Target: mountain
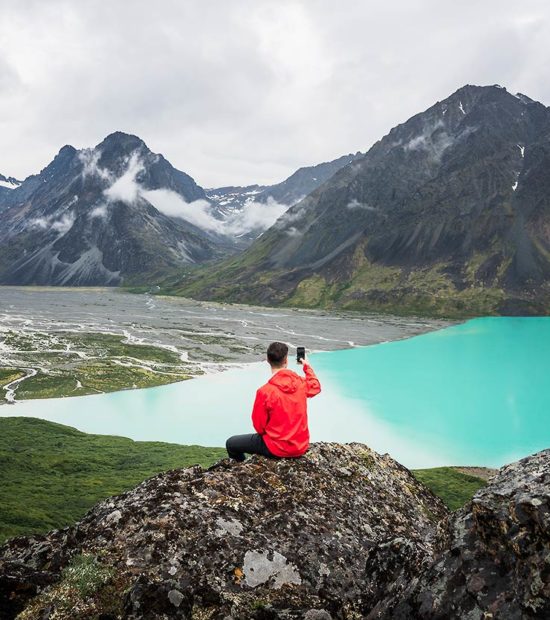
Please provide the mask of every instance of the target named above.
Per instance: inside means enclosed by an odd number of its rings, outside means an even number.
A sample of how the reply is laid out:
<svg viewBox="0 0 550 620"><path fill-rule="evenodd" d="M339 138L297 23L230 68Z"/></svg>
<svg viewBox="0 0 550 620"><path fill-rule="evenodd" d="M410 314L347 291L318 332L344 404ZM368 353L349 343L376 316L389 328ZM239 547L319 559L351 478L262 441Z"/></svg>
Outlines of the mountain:
<svg viewBox="0 0 550 620"><path fill-rule="evenodd" d="M270 187L222 188L206 192L188 175L174 168L163 156L152 153L140 138L116 131L93 149L78 150L70 146L63 147L52 163L39 174L20 182L13 178L0 176L0 208L5 226L0 234L0 284L111 285L126 283L144 283L189 264L198 264L235 253L245 248L285 212L292 202L312 189L355 156L345 156L334 161L299 170L282 183Z"/></svg>
<svg viewBox="0 0 550 620"><path fill-rule="evenodd" d="M363 156L360 152L340 157L332 161L312 166L300 168L283 182L270 186L253 185L247 186L231 186L204 190L212 205L212 215L223 222L222 230L230 235L237 250L244 250L279 218L286 210L322 184L345 165Z"/></svg>
<svg viewBox="0 0 550 620"><path fill-rule="evenodd" d="M163 156L152 153L140 138L116 131L92 149L78 150L71 146L63 147L53 161L37 175L29 177L18 186L0 195L3 225L0 235L0 284L109 285L115 285L135 279L142 281L151 274L157 274L186 264L208 260L221 254L223 243L215 236L184 219L187 213L198 210L206 203L206 195L190 176L174 168Z"/></svg>
<svg viewBox="0 0 550 620"><path fill-rule="evenodd" d="M294 205L317 188L344 166L364 156L364 154L358 153L345 155L331 161L307 167L300 168L289 177L280 183L269 186L254 185L246 186L232 186L207 189L206 193L209 199L216 203L226 212L241 209L249 202L266 203L270 200L286 205Z"/></svg>
<svg viewBox="0 0 550 620"><path fill-rule="evenodd" d="M15 189L21 185L21 181L18 180L13 177L7 177L1 174L0 175L0 197L3 193L7 193L11 190Z"/></svg>
<svg viewBox="0 0 550 620"><path fill-rule="evenodd" d="M257 200L261 202L267 202L270 198L283 204L294 205L321 185L345 166L358 159L364 157L364 153L358 152L357 153L345 155L331 161L308 167L302 167L281 183L266 188L258 195Z"/></svg>
<svg viewBox="0 0 550 620"><path fill-rule="evenodd" d="M242 254L198 273L194 279L167 281L166 290L200 298L217 298L231 301L449 315L539 313L550 312L550 109L522 94L512 95L500 86L466 86L395 128L379 141L363 157L347 165L292 208Z"/></svg>
<svg viewBox="0 0 550 620"><path fill-rule="evenodd" d="M13 538L0 548L0 617L4 620L19 618L54 618L70 620L89 618L232 618L236 620L321 620L363 618L370 620L429 620L459 618L545 619L550 613L548 557L550 553L550 515L548 492L550 450L543 451L501 468L467 505L453 513L405 468L386 454L380 455L362 444L317 443L301 458L273 460L255 456L241 464L224 459L205 471L199 466L165 472L149 479L124 494L100 502L75 525L43 535Z"/></svg>

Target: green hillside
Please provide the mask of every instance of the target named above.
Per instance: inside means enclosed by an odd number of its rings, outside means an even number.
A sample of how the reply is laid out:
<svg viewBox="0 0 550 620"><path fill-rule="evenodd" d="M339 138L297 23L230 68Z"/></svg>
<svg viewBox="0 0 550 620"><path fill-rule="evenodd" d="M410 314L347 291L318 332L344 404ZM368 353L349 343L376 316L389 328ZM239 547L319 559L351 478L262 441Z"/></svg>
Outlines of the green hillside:
<svg viewBox="0 0 550 620"><path fill-rule="evenodd" d="M70 427L33 418L12 417L0 419L0 543L13 536L44 532L71 524L83 516L98 501L132 488L142 481L162 471L199 464L206 467L227 455L224 449L153 442L137 442L121 437L87 434ZM462 506L485 483L482 479L459 472L452 468L446 467L412 472L452 509Z"/></svg>
<svg viewBox="0 0 550 620"><path fill-rule="evenodd" d="M135 442L126 438L82 433L73 428L33 418L11 417L0 419L0 542L15 535L43 532L68 525L79 519L98 501L132 488L143 480L162 471L199 464L207 467L227 455L224 449L187 446L156 442Z"/></svg>

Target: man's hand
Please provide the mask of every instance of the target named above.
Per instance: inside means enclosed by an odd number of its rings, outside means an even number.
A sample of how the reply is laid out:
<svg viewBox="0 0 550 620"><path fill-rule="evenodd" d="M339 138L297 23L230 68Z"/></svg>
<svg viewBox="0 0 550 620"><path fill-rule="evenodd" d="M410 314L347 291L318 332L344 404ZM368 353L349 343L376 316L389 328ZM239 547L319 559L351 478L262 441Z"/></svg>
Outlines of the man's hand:
<svg viewBox="0 0 550 620"><path fill-rule="evenodd" d="M308 364L307 359L304 355L304 358L300 358L298 361L299 364L302 365Z"/></svg>

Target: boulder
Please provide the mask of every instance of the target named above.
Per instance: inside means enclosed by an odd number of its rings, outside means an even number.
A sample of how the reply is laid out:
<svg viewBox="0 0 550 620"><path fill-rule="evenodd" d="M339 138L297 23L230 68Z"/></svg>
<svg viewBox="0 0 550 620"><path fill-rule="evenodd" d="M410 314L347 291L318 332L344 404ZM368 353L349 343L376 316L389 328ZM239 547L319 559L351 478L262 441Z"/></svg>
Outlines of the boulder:
<svg viewBox="0 0 550 620"><path fill-rule="evenodd" d="M421 576L411 580L407 590L389 596L378 604L369 617L381 617L402 620L413 618L446 620L452 618L474 620L500 619L507 620L550 619L550 450L545 450L503 467L488 486L478 491L470 503L450 516L447 527L448 542L444 551Z"/></svg>
<svg viewBox="0 0 550 620"><path fill-rule="evenodd" d="M380 455L361 444L344 445L319 443L300 459L276 460L254 457L242 464L224 460L207 470L197 467L167 472L149 479L131 491L99 503L76 525L41 536L14 538L0 548L0 619L34 620L96 618L226 620L375 620L494 620L550 619L550 449L503 467L465 507L453 513L405 468L387 455Z"/></svg>
<svg viewBox="0 0 550 620"><path fill-rule="evenodd" d="M408 585L408 579L431 562L442 536L437 527L447 514L445 505L399 463L360 444L339 445L319 443L300 459L272 460L256 456L241 464L224 460L206 471L199 467L170 471L153 477L127 493L99 503L77 525L42 536L13 539L0 549L0 608L7 619L23 611L21 618L153 618L236 619L306 618L310 620L363 617L386 592L397 595ZM88 559L70 574L66 572L80 556Z"/></svg>

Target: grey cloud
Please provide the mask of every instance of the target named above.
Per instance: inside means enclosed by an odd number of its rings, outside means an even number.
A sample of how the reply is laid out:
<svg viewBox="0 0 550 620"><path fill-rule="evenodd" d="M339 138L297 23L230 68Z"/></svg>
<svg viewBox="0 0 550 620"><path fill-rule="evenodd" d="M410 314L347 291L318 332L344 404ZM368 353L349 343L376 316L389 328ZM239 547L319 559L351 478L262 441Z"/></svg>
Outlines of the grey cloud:
<svg viewBox="0 0 550 620"><path fill-rule="evenodd" d="M158 210L168 216L181 218L207 231L228 236L237 236L254 231L263 231L269 227L288 210L289 206L268 198L267 203L247 202L241 211L231 213L223 221L215 216L211 203L205 200L198 200L188 203L178 194L168 189L147 190L139 182L138 177L145 167L137 151L131 153L128 158L124 172L118 178L112 178L109 173L98 165L101 153L95 149L82 151L79 156L84 165L82 173L84 176L95 175L109 182L103 192L105 202L95 207L89 214L93 218L107 216L112 203L121 202L132 205L140 198L147 200Z"/></svg>
<svg viewBox="0 0 550 620"><path fill-rule="evenodd" d="M242 0L199 3L159 0L153 6L144 0L105 2L101 0L48 0L3 0L0 27L0 137L0 173L21 177L38 172L65 143L81 148L95 144L117 128L141 136L154 152L161 152L177 167L191 174L203 186L278 182L298 168L367 148L396 125L467 83L498 83L549 104L550 84L546 78L550 57L550 6L546 0L488 0L484 2L440 0L390 0L384 3L345 3L345 7L327 0Z"/></svg>

